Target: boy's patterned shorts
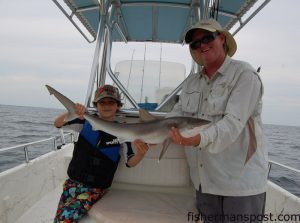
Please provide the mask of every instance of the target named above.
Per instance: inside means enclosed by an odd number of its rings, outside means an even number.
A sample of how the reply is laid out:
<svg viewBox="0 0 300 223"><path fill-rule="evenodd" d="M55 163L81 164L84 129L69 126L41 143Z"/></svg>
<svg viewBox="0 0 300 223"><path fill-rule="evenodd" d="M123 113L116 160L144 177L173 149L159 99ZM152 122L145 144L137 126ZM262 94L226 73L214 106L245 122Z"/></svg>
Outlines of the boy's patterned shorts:
<svg viewBox="0 0 300 223"><path fill-rule="evenodd" d="M54 223L74 223L79 221L83 216L87 214L88 210L91 209L92 205L102 197L104 193L103 189L95 188L90 188L83 184L72 180L71 179L67 179L64 184L63 188L63 192L61 196L55 218L54 219Z"/></svg>

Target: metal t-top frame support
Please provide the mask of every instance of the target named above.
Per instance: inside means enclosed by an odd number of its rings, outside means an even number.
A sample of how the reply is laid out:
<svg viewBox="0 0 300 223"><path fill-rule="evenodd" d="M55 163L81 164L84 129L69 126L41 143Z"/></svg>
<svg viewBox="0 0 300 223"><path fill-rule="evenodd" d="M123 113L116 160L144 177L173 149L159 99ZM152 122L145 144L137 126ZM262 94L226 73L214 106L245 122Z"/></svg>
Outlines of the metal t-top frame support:
<svg viewBox="0 0 300 223"><path fill-rule="evenodd" d="M94 55L85 103L86 107L91 107L91 104L94 88L105 84L107 73L124 95L137 110L139 107L137 103L127 90L115 75L111 68L110 62L112 43L112 31L115 29L125 43L128 41L128 32L120 9L122 4L119 0L109 1L111 0L98 0L98 4L89 7L74 9L70 15L68 15L61 5L56 0L52 0L61 10L89 43L96 41L96 45ZM201 19L209 17L210 6L211 0L192 0L190 6L186 5L180 5L169 3L146 2L148 1L138 3L138 5L141 6L154 4L156 6L161 4L167 7L190 7L190 18L185 25L185 31L195 23ZM95 7L99 8L100 15L99 18L99 23L96 38L90 41L85 34L73 20L73 15L82 11L95 10ZM238 21L240 26L232 33L235 34L239 31L263 8L272 0L266 0L242 23L242 18L246 11L242 11L239 15L233 14L219 10L219 14L234 18L234 21ZM158 111L182 89L182 83L155 109ZM198 72L202 68L193 61L190 73ZM136 3L124 3L123 5L128 6L135 5ZM224 28L230 29L233 25L233 23ZM113 21L113 18L117 18L117 21ZM183 39L185 32L181 34ZM94 32L90 35L95 36ZM253 6L256 1L253 1Z"/></svg>
<svg viewBox="0 0 300 223"><path fill-rule="evenodd" d="M118 79L115 75L111 68L110 61L111 56L112 40L112 32L115 28L125 43L127 41L126 36L123 31L120 27L118 21L113 21L114 13L118 10L114 4L110 5L108 2L105 7L105 10L101 12L100 20L97 35L97 41L95 49L93 62L86 97L85 104L88 108L91 104L92 98L94 88L104 85L106 80L106 74L108 74L117 86L131 103L135 108L139 108L137 103Z"/></svg>

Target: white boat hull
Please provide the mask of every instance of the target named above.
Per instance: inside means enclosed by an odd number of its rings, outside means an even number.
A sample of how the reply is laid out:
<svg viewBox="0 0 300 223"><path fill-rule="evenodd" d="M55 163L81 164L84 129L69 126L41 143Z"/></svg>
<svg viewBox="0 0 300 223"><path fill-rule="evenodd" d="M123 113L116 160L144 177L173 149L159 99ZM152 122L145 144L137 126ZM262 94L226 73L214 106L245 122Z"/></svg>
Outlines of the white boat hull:
<svg viewBox="0 0 300 223"><path fill-rule="evenodd" d="M157 158L160 152L160 148L154 148L146 156L140 165L134 168L129 168L125 167L124 162L119 165L112 187L106 195L98 202L94 206L90 211L89 216L79 222L121 222L125 223L140 222L173 222L190 222L197 219L197 213L193 203L194 191L189 178L188 167L184 157L183 151L179 146L168 150L163 160L157 164ZM0 173L0 196L1 202L0 215L1 223L31 223L52 222L60 195L62 191L62 185L67 176L66 170L72 154L73 144L68 144L61 150L49 153L38 158L30 162L4 172ZM300 207L300 199L274 184L270 182L268 184L266 214L272 214L274 217L279 215L286 216L299 213ZM299 218L294 221L288 222L300 222Z"/></svg>

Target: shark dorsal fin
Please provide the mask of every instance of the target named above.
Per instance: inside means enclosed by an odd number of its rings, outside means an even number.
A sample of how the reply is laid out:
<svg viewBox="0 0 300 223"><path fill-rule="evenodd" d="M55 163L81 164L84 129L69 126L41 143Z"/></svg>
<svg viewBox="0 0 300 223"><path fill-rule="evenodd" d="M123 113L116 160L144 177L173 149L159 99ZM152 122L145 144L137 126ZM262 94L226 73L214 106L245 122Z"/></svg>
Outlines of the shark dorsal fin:
<svg viewBox="0 0 300 223"><path fill-rule="evenodd" d="M157 120L158 118L154 116L144 109L140 108L139 111L139 118L141 122L147 122Z"/></svg>

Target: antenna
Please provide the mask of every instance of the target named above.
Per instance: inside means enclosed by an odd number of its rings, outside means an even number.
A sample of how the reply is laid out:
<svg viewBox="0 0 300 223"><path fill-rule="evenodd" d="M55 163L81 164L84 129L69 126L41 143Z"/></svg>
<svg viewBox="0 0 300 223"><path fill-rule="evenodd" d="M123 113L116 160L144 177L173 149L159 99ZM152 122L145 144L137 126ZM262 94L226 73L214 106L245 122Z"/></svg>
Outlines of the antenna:
<svg viewBox="0 0 300 223"><path fill-rule="evenodd" d="M132 53L130 67L129 71L128 78L126 86L126 90L128 91L129 87L129 85L131 77L132 67L133 62L133 58L135 50L135 48ZM125 106L126 103L126 99L125 97L124 104Z"/></svg>
<svg viewBox="0 0 300 223"><path fill-rule="evenodd" d="M161 70L162 56L162 43L160 43L160 60L159 75L159 90L161 86Z"/></svg>
<svg viewBox="0 0 300 223"><path fill-rule="evenodd" d="M145 65L146 51L146 43L145 41L144 54L143 68L142 71L142 77L141 92L140 99L140 103L142 103L143 91L144 78L145 70Z"/></svg>

